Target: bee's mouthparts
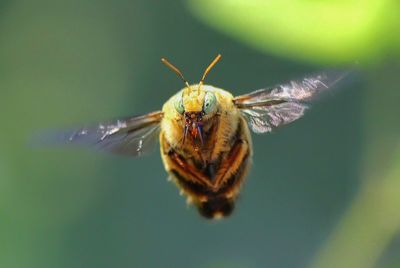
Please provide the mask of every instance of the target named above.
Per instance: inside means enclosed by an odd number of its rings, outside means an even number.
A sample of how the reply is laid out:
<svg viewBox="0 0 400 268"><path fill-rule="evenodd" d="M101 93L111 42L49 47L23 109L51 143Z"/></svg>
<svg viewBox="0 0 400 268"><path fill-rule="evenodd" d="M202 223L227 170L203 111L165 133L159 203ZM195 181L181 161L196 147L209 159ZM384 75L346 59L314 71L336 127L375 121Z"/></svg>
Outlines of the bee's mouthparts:
<svg viewBox="0 0 400 268"><path fill-rule="evenodd" d="M184 144L188 131L195 141L198 136L202 144L204 143L203 136L203 124L202 119L203 113L201 112L185 112L185 120L184 135L183 142Z"/></svg>

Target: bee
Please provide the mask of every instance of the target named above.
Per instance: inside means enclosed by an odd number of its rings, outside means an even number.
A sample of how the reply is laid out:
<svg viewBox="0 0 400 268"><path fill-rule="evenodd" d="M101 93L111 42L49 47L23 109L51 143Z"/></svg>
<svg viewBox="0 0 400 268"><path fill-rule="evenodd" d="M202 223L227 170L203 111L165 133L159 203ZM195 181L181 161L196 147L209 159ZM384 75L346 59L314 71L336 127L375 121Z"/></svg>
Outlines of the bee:
<svg viewBox="0 0 400 268"><path fill-rule="evenodd" d="M164 104L161 111L156 111L143 115L105 122L66 133L63 140L69 143L89 145L114 153L137 157L151 150L159 139L162 160L166 170L172 180L187 198L187 202L195 205L202 216L209 218L222 218L231 214L238 195L251 166L253 153L250 129L256 133L267 133L278 127L288 124L302 117L316 95L329 89L344 76L345 72L325 72L301 79L235 97L230 92L204 83L206 76L221 58L220 53L204 71L199 83L189 84L179 69L162 57L162 62L183 80L185 87L179 91Z"/></svg>

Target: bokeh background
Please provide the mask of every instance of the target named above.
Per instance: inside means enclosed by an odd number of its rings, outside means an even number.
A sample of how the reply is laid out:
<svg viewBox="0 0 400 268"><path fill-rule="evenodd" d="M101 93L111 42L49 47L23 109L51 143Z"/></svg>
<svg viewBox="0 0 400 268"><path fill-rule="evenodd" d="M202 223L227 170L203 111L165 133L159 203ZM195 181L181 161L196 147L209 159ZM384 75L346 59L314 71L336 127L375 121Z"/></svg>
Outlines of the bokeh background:
<svg viewBox="0 0 400 268"><path fill-rule="evenodd" d="M59 267L311 267L400 268L400 116L399 59L400 45L399 2L395 0L265 1L226 0L156 1L134 0L97 1L57 0L2 0L0 7L0 267L14 268ZM194 208L187 206L175 186L167 181L158 151L138 160L73 148L33 148L28 140L38 131L69 126L157 110L183 83L160 63L160 57L167 57L182 69L189 81L197 81L207 65L218 52L224 57L206 80L211 84L241 94L327 68L352 65L357 62L362 74L333 95L316 104L303 119L267 135L254 135L254 165L232 217L215 223L202 219Z"/></svg>

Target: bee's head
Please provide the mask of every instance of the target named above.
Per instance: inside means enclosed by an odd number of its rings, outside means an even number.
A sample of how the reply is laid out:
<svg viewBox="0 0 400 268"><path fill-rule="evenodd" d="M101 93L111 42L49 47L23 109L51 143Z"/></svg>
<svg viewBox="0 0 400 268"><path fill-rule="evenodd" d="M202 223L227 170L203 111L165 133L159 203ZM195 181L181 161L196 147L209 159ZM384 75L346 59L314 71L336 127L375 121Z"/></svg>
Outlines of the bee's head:
<svg viewBox="0 0 400 268"><path fill-rule="evenodd" d="M179 70L165 59L161 59L164 64L178 74L184 82L186 86L181 92L177 94L174 101L174 105L177 112L183 116L185 124L183 129L184 135L184 142L188 133L195 139L199 138L202 144L204 140L203 125L206 120L216 113L217 104L217 99L214 92L202 89L202 87L205 78L211 69L220 59L220 53L206 69L199 83L200 84L190 85Z"/></svg>
<svg viewBox="0 0 400 268"><path fill-rule="evenodd" d="M174 106L177 113L181 114L184 118L184 139L188 133L195 139L198 137L203 144L203 124L216 113L218 104L217 99L215 95L212 91L206 91L201 89L199 94L195 91L189 91L185 89L176 95L174 102ZM193 85L190 87L196 87L199 85Z"/></svg>

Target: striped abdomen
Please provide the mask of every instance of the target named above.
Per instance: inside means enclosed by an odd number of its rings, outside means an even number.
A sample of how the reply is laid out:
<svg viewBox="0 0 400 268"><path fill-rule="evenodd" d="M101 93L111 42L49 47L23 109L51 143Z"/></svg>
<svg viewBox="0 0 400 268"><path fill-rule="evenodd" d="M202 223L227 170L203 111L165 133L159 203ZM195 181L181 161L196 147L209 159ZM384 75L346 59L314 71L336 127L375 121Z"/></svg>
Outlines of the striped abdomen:
<svg viewBox="0 0 400 268"><path fill-rule="evenodd" d="M207 148L229 148L220 151L211 153L209 149L199 150L189 153L181 148L172 148L164 136L162 131L160 136L162 157L167 170L171 175L175 182L188 197L188 201L195 204L198 208L200 213L207 218L214 218L228 215L233 211L235 199L237 198L241 185L248 171L252 153L251 140L247 124L241 116L237 126L228 138L216 140L216 136L217 128L225 126L220 122L210 129L206 136L209 143L212 147ZM224 143L224 146L217 146L217 143ZM216 156L213 158L209 157L212 155Z"/></svg>

